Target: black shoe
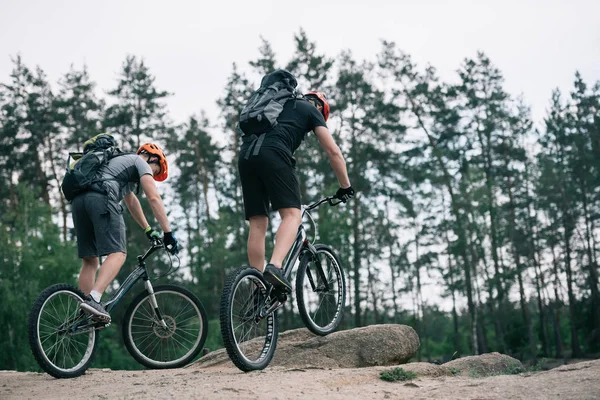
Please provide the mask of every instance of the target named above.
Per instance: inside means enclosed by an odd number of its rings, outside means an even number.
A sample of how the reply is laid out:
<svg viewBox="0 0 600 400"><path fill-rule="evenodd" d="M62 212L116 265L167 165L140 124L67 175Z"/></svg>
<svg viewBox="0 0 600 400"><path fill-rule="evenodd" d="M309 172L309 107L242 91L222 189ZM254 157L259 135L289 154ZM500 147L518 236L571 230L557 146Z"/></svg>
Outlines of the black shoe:
<svg viewBox="0 0 600 400"><path fill-rule="evenodd" d="M292 286L289 282L284 276L283 271L272 264L268 264L263 272L263 276L267 282L273 286L276 294L283 292L287 294L291 294L292 290Z"/></svg>
<svg viewBox="0 0 600 400"><path fill-rule="evenodd" d="M110 322L111 320L110 314L108 313L102 304L97 302L93 298L89 297L80 304L80 308L93 316L93 319L97 319L103 322Z"/></svg>

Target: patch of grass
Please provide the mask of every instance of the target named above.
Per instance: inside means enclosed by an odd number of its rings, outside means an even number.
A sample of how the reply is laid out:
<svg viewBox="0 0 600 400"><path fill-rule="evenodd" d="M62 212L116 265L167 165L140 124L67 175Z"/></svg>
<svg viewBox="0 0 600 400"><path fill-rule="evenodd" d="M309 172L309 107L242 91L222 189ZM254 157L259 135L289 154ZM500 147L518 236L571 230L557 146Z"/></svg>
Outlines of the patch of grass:
<svg viewBox="0 0 600 400"><path fill-rule="evenodd" d="M475 368L470 368L469 371L469 376L472 378L481 378L482 376L482 374Z"/></svg>
<svg viewBox="0 0 600 400"><path fill-rule="evenodd" d="M405 371L403 368L397 367L387 371L382 371L380 374L380 379L391 382L398 381L405 381L415 379L417 376L415 372L409 371Z"/></svg>
<svg viewBox="0 0 600 400"><path fill-rule="evenodd" d="M545 358L541 358L536 361L535 364L532 365L525 370L528 372L537 372L541 371L543 366L547 361Z"/></svg>
<svg viewBox="0 0 600 400"><path fill-rule="evenodd" d="M458 375L460 374L460 370L454 367L450 367L449 369L453 376L454 375Z"/></svg>
<svg viewBox="0 0 600 400"><path fill-rule="evenodd" d="M505 369L502 374L510 375L519 374L525 372L524 368L517 363L515 362L511 362Z"/></svg>

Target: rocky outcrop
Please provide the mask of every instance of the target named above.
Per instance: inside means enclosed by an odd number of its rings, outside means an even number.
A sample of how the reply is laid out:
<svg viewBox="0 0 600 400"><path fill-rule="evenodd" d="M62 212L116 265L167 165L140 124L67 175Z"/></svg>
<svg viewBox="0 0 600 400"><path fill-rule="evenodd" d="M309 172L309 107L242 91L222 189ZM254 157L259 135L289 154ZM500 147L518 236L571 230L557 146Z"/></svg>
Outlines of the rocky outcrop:
<svg viewBox="0 0 600 400"><path fill-rule="evenodd" d="M442 365L437 365L432 363L424 362L415 362L401 366L406 371L414 372L418 377L427 377L436 378L446 376L453 376L452 371L448 368Z"/></svg>
<svg viewBox="0 0 600 400"><path fill-rule="evenodd" d="M396 365L405 363L416 354L420 345L418 334L409 326L394 324L375 325L336 332L324 337L316 336L303 328L281 333L279 337L276 352L269 366L281 366L291 368L358 368L363 367ZM221 365L232 365L225 350L221 349L206 355L193 364L192 368L200 368Z"/></svg>
<svg viewBox="0 0 600 400"><path fill-rule="evenodd" d="M473 377L484 377L494 375L516 374L525 371L525 369L520 361L507 355L494 352L481 355L464 357L442 364L447 368L455 375L459 375Z"/></svg>

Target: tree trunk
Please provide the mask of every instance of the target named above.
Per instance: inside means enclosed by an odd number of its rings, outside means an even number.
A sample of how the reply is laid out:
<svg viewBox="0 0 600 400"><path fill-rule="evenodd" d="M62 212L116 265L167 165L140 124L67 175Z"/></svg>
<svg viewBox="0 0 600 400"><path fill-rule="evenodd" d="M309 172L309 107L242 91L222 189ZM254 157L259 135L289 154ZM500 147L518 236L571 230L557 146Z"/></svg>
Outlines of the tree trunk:
<svg viewBox="0 0 600 400"><path fill-rule="evenodd" d="M397 324L398 314L398 305L396 289L396 277L394 261L393 256L393 244L390 248L390 257L389 262L391 277L391 281L392 299L393 303L394 315L393 322Z"/></svg>
<svg viewBox="0 0 600 400"><path fill-rule="evenodd" d="M419 331L417 332L420 338L425 341L426 345L426 350L428 359L429 361L429 353L427 337L427 329L425 325L424 313L423 309L422 290L421 286L420 263L420 251L419 242L420 238L419 231L420 229L416 220L414 217L413 222L416 229L415 238L415 254L416 260L415 265L416 291L417 313L417 317L419 321ZM419 351L419 358L421 354Z"/></svg>
<svg viewBox="0 0 600 400"><path fill-rule="evenodd" d="M503 283L503 275L500 268L498 253L498 236L496 224L497 219L496 214L497 214L494 202L494 196L493 185L490 134L486 133L487 144L484 140L480 127L480 121L477 122L477 133L484 158L484 165L485 179L487 194L487 203L490 226L491 252L495 274L493 278L493 283L497 293L498 312L494 323L497 338L497 342L500 348L500 352L506 352L506 345L504 329L505 291Z"/></svg>
<svg viewBox="0 0 600 400"><path fill-rule="evenodd" d="M359 212L359 196L355 196L353 203L353 262L354 284L354 298L355 320L355 326L357 327L361 326L360 285L360 268L361 260L360 249Z"/></svg>
<svg viewBox="0 0 600 400"><path fill-rule="evenodd" d="M588 271L588 279L591 292L591 317L593 329L592 334L590 339L590 343L596 344L600 343L600 295L598 289L598 279L597 266L594 259L591 240L590 221L588 209L587 192L586 188L582 179L579 179L582 195L586 236L586 252L588 259L587 267Z"/></svg>
<svg viewBox="0 0 600 400"><path fill-rule="evenodd" d="M569 310L571 334L571 341L572 357L574 358L583 356L579 344L576 313L576 301L573 288L573 279L571 265L571 255L570 238L568 232L568 227L565 221L567 215L563 215L565 251L565 266L567 278L567 284L569 303Z"/></svg>
<svg viewBox="0 0 600 400"><path fill-rule="evenodd" d="M532 223L532 215L535 215L532 209L532 200L530 193L529 158L525 163L525 177L524 177L526 188L527 210L527 227L530 238L528 241L530 257L534 265L536 290L538 299L538 309L540 321L540 325L543 355L545 357L550 357L549 335L547 331L547 325L545 316L546 310L542 293L542 288L546 287L544 280L544 275L539 262L540 258L539 254L538 237L538 232Z"/></svg>
<svg viewBox="0 0 600 400"><path fill-rule="evenodd" d="M56 168L53 144L50 136L47 136L48 140L49 158L51 166L51 170L55 181L56 181L59 192L60 208L62 216L62 222L63 220L62 229L63 239L66 243L67 239L67 220L66 199L65 199L61 189L60 190L61 185Z"/></svg>
<svg viewBox="0 0 600 400"><path fill-rule="evenodd" d="M453 335L454 334L453 340L455 349L456 352L461 353L461 346L459 332L458 316L456 306L456 290L455 286L453 265L452 261L451 246L448 230L445 230L445 236L447 249L448 261L448 275L450 282L450 288L452 300ZM446 221L446 215L445 198L442 192L442 199L443 217Z"/></svg>
<svg viewBox="0 0 600 400"><path fill-rule="evenodd" d="M538 271L539 266L536 263L535 268L535 282L537 297L538 312L539 314L541 336L543 356L547 358L550 354L548 342L546 331L545 308L543 304L543 300L542 296L540 279L541 273L541 268L539 274Z"/></svg>
<svg viewBox="0 0 600 400"><path fill-rule="evenodd" d="M555 352L555 358L564 358L563 350L562 337L560 330L560 316L561 302L559 292L560 281L558 269L558 263L555 252L554 244L551 245L551 250L553 258L554 286L553 284L555 299L553 305L553 326L554 330Z"/></svg>
<svg viewBox="0 0 600 400"><path fill-rule="evenodd" d="M510 213L510 230L515 266L517 271L517 275L519 287L520 301L523 321L527 331L530 355L535 359L537 355L536 347L533 333L533 329L525 295L522 273L521 259L520 259L518 242L515 210L516 206L514 199L512 181L510 173L508 173L506 178L509 201ZM508 157L507 159L506 149L503 154L505 165L508 171L510 171Z"/></svg>

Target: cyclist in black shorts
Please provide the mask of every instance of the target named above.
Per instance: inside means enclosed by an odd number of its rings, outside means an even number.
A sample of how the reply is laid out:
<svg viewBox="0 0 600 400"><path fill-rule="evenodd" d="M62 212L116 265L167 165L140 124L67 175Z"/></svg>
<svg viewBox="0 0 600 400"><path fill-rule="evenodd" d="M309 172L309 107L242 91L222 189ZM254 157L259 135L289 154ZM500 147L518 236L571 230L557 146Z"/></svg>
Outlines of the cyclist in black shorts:
<svg viewBox="0 0 600 400"><path fill-rule="evenodd" d="M265 260L265 240L268 223L269 201L273 209L278 211L282 219L276 235L276 244L270 260L264 270L264 277L277 291L291 293L291 285L281 272L282 263L296 236L298 228L301 223L301 203L299 182L295 173L295 160L292 155L300 145L309 131L313 131L328 157L331 165L340 185L335 197L345 201L354 196L354 190L350 184L344 158L328 129L326 124L329 114L329 105L324 94L315 90L305 94L305 100L292 100L286 102L278 118L276 127L264 134L262 143L252 140L244 140L241 147L238 165L242 185L245 215L250 224L248 243L248 256L250 265L262 272ZM257 152L256 145L260 146Z"/></svg>

